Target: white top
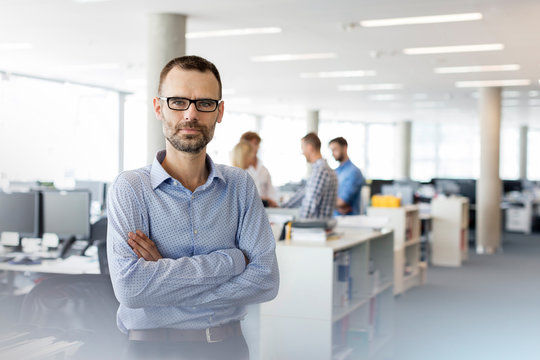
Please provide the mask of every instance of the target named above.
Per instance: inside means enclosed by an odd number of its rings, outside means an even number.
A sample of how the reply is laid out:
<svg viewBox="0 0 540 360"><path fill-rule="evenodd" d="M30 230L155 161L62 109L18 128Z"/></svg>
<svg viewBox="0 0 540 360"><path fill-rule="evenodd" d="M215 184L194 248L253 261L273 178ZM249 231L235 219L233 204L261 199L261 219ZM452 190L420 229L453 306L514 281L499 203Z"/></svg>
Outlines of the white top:
<svg viewBox="0 0 540 360"><path fill-rule="evenodd" d="M274 187L273 187L270 174L266 167L262 165L260 159L257 159L257 167L250 166L247 170L248 172L255 182L258 192L261 198L268 198L278 202L277 195Z"/></svg>

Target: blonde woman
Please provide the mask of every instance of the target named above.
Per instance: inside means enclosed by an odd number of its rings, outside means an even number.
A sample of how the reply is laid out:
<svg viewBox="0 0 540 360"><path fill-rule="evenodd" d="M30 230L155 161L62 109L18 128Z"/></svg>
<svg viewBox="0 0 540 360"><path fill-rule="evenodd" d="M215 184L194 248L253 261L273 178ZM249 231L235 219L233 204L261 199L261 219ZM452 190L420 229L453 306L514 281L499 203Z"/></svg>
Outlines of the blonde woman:
<svg viewBox="0 0 540 360"><path fill-rule="evenodd" d="M240 168L246 170L255 163L256 159L256 148L249 142L245 141L241 141L232 149L231 157L232 165ZM271 199L265 197L261 197L263 204L267 207L277 207L277 203Z"/></svg>

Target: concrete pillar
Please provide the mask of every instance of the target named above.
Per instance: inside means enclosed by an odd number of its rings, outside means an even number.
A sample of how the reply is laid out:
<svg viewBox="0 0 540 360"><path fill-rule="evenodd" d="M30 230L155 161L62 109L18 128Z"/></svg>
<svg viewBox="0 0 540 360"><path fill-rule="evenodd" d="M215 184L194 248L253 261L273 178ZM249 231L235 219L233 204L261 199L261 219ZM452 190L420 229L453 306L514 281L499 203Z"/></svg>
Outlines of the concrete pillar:
<svg viewBox="0 0 540 360"><path fill-rule="evenodd" d="M124 141L125 137L124 134L125 112L125 100L126 94L119 91L118 96L118 137L119 141L118 146L118 173L122 172L124 169Z"/></svg>
<svg viewBox="0 0 540 360"><path fill-rule="evenodd" d="M163 149L165 145L165 140L163 135L161 122L156 120L155 112L153 111L152 98L157 95L157 90L159 82L159 76L162 69L171 59L185 55L186 39L185 41L186 23L186 16L177 14L148 14L147 19L147 56L146 56L148 112L147 121L147 162L151 164L157 151Z"/></svg>
<svg viewBox="0 0 540 360"><path fill-rule="evenodd" d="M318 135L319 119L319 111L315 110L311 110L313 111L308 111L306 116L307 118L307 130L306 134L310 132L314 132Z"/></svg>
<svg viewBox="0 0 540 360"><path fill-rule="evenodd" d="M501 246L501 211L500 207L501 199L501 182L499 174L500 131L501 117L501 88L487 88L481 89L480 102L480 121L481 143L480 172L480 176L477 182L476 227L476 248L478 253L492 254Z"/></svg>
<svg viewBox="0 0 540 360"><path fill-rule="evenodd" d="M412 121L401 121L396 123L395 154L396 163L395 172L395 179L401 180L406 179L410 179L411 157L411 137Z"/></svg>
<svg viewBox="0 0 540 360"><path fill-rule="evenodd" d="M319 111L317 110L311 110L307 112L306 117L306 130L307 128L306 134L312 132L318 134L319 122ZM311 175L312 171L312 164L309 163L308 162L306 172L308 178ZM323 145L324 144L321 144L321 149Z"/></svg>
<svg viewBox="0 0 540 360"><path fill-rule="evenodd" d="M527 180L527 166L528 134L528 126L523 124L520 128L520 145L519 160L520 158L519 165L519 169L520 179Z"/></svg>

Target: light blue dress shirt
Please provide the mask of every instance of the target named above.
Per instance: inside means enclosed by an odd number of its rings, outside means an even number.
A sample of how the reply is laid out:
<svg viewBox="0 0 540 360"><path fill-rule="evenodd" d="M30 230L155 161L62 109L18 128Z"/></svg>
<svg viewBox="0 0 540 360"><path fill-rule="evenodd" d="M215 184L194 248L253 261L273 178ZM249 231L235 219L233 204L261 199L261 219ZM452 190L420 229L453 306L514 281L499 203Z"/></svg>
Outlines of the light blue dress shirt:
<svg viewBox="0 0 540 360"><path fill-rule="evenodd" d="M153 164L140 169L123 172L115 180L108 195L108 229L107 244L108 260L114 292L120 304L117 316L119 330L162 328L201 329L239 320L245 315L245 305L272 300L277 294L279 283L278 267L275 253L275 242L268 219L252 179L245 170L222 165L215 165L208 155L205 161L210 172L206 183L192 192L169 175L161 165L166 151L159 151ZM163 258L157 261L140 260L127 243L128 233L141 230L154 242ZM245 266L244 252L250 260Z"/></svg>
<svg viewBox="0 0 540 360"><path fill-rule="evenodd" d="M352 207L352 211L346 215L356 215L360 214L360 207L361 189L365 182L363 175L359 168L354 165L350 160L348 160L335 169L338 179L338 197L340 198ZM343 215L336 211L335 210L335 216Z"/></svg>

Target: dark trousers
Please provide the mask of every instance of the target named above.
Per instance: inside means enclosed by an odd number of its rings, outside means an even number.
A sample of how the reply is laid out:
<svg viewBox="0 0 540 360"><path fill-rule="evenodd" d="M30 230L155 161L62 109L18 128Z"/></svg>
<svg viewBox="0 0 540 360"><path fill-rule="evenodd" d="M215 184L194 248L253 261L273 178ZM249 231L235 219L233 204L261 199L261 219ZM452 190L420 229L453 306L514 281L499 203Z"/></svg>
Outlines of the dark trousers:
<svg viewBox="0 0 540 360"><path fill-rule="evenodd" d="M129 341L124 358L125 360L140 359L149 360L153 359L160 360L167 360L171 359L180 360L242 360L249 360L249 351L245 338L242 335L230 337L220 342L213 343L199 342L161 342L139 341Z"/></svg>

